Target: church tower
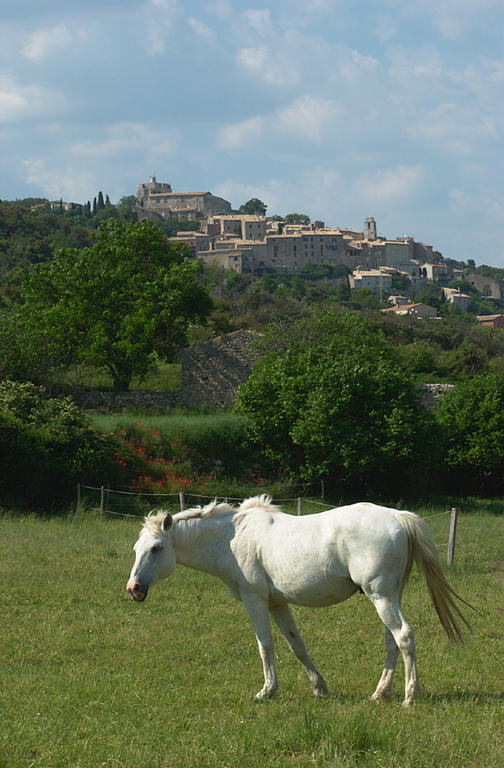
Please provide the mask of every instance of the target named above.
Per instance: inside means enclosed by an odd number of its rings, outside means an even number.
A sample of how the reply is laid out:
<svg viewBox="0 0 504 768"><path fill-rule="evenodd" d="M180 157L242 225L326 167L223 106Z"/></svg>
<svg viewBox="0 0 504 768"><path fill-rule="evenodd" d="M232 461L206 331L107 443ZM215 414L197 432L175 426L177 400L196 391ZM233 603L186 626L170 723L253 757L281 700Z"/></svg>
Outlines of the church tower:
<svg viewBox="0 0 504 768"><path fill-rule="evenodd" d="M376 223L373 217L366 217L364 224L364 239L367 240L373 241L377 239L377 234Z"/></svg>

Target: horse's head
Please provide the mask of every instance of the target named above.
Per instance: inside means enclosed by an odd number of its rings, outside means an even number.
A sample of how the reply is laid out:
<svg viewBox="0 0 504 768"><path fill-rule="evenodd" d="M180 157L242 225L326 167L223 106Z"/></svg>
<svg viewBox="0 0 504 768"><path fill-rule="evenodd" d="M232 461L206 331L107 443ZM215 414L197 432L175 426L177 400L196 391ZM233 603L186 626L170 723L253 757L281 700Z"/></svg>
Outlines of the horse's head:
<svg viewBox="0 0 504 768"><path fill-rule="evenodd" d="M176 559L172 541L171 530L173 523L173 518L168 512L148 516L139 537L134 546L135 560L126 589L132 599L138 601L144 601L150 587L159 580L170 575L176 566Z"/></svg>

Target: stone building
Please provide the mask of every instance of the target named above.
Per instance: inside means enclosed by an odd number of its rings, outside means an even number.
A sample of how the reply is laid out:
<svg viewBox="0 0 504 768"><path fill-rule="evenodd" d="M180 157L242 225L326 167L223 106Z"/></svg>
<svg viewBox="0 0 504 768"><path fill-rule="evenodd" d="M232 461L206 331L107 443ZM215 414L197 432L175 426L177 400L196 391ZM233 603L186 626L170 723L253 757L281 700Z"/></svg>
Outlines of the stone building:
<svg viewBox="0 0 504 768"><path fill-rule="evenodd" d="M495 280L480 274L473 273L466 276L466 280L483 295L491 297L495 299L502 299L502 292L500 284Z"/></svg>
<svg viewBox="0 0 504 768"><path fill-rule="evenodd" d="M173 192L169 184L157 182L156 177L150 177L149 182L138 185L136 196L138 208L157 214L163 218L194 219L204 218L213 214L220 214L231 213L231 204L227 201L208 192L183 192L179 193Z"/></svg>

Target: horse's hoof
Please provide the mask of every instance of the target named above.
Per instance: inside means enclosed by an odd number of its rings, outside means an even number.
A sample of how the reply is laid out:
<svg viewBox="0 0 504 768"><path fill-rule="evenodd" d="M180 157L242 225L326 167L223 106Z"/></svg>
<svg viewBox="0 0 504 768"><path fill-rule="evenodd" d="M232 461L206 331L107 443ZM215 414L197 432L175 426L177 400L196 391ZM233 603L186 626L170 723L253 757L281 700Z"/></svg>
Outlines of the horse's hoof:
<svg viewBox="0 0 504 768"><path fill-rule="evenodd" d="M255 696L255 701L259 702L265 699L270 699L274 697L276 693L276 689L261 689Z"/></svg>
<svg viewBox="0 0 504 768"><path fill-rule="evenodd" d="M314 697L322 698L328 696L329 694L328 688L324 685L325 686L321 686L314 688L313 693Z"/></svg>
<svg viewBox="0 0 504 768"><path fill-rule="evenodd" d="M377 703L388 701L391 699L393 695L392 692L376 692L370 697L370 701Z"/></svg>

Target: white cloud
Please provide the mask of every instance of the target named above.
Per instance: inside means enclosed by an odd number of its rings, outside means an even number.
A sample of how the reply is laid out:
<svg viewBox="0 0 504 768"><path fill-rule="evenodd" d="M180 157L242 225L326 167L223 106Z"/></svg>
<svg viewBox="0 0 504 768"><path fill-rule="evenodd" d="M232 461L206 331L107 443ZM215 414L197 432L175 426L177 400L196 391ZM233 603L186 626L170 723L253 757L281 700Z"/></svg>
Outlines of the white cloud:
<svg viewBox="0 0 504 768"><path fill-rule="evenodd" d="M495 117L491 114L484 114L465 106L449 102L440 104L437 108L426 114L412 124L408 130L408 134L413 138L435 146L454 154L469 154L483 142L497 139L499 135L499 129Z"/></svg>
<svg viewBox="0 0 504 768"><path fill-rule="evenodd" d="M197 19L193 17L188 17L188 23L192 30L199 36L208 40L212 39L214 37L214 33L212 29Z"/></svg>
<svg viewBox="0 0 504 768"><path fill-rule="evenodd" d="M99 180L99 174L95 175L88 170L83 170L68 166L58 168L53 165L48 169L44 160L37 158L28 158L23 163L26 174L26 181L41 190L44 196L54 200L62 198L67 201L80 202L93 196L100 184Z"/></svg>
<svg viewBox="0 0 504 768"><path fill-rule="evenodd" d="M71 145L71 149L75 154L93 157L107 157L129 151L147 151L151 154L160 155L171 154L175 151L178 139L174 132L163 132L151 129L147 124L130 122L112 124L106 127L105 132L107 138L101 141L86 141Z"/></svg>
<svg viewBox="0 0 504 768"><path fill-rule="evenodd" d="M36 118L42 116L51 115L61 110L64 106L64 97L58 93L34 84L20 85L7 76L0 76L0 122L7 123Z"/></svg>
<svg viewBox="0 0 504 768"><path fill-rule="evenodd" d="M172 11L176 9L178 5L177 0L151 0L151 4L156 7L158 7Z"/></svg>
<svg viewBox="0 0 504 768"><path fill-rule="evenodd" d="M164 53L166 49L166 39L174 24L174 21L179 10L179 5L178 0L151 0L151 5L156 9L147 15L147 40L145 46L148 55L153 56L159 55Z"/></svg>
<svg viewBox="0 0 504 768"><path fill-rule="evenodd" d="M330 99L323 99L304 94L286 107L278 109L275 122L279 129L316 143L320 143L329 131L333 130L340 118L343 110L336 102Z"/></svg>
<svg viewBox="0 0 504 768"><path fill-rule="evenodd" d="M74 43L73 37L65 24L61 24L54 27L37 30L31 34L28 41L20 51L22 55L31 60L36 61L58 53L62 49L67 48Z"/></svg>
<svg viewBox="0 0 504 768"><path fill-rule="evenodd" d="M248 24L257 32L261 35L266 36L271 32L272 26L271 14L269 9L252 9L244 11L244 14Z"/></svg>
<svg viewBox="0 0 504 768"><path fill-rule="evenodd" d="M264 129L264 117L256 116L243 121L223 127L219 132L217 139L217 145L223 149L235 149L240 148L261 137Z"/></svg>
<svg viewBox="0 0 504 768"><path fill-rule="evenodd" d="M426 16L437 29L442 38L453 41L461 37L465 32L478 25L481 19L485 19L488 13L494 9L502 9L502 0L406 0L402 5L402 10L408 17L417 16Z"/></svg>
<svg viewBox="0 0 504 768"><path fill-rule="evenodd" d="M262 116L254 116L243 121L222 127L217 135L217 146L222 149L238 149L248 145L267 134L271 136L276 135L283 137L289 136L315 144L319 144L336 130L344 110L337 102L331 99L323 99L307 94L296 99L291 103L281 107L273 113Z"/></svg>
<svg viewBox="0 0 504 768"><path fill-rule="evenodd" d="M238 54L238 60L239 64L268 83L273 85L284 86L295 84L299 79L298 69L294 59L284 55L279 51L275 52L271 51L268 47L264 46L242 48Z"/></svg>
<svg viewBox="0 0 504 768"><path fill-rule="evenodd" d="M272 179L262 185L253 185L228 181L223 182L215 187L214 191L216 195L221 196L232 202L233 207L237 208L242 204L251 198L256 197L265 202L268 208L267 213L272 215L283 209L284 205L290 198L293 187L287 183L282 182L276 179Z"/></svg>
<svg viewBox="0 0 504 768"><path fill-rule="evenodd" d="M218 17L221 21L226 22L233 16L233 10L232 3L228 0L210 0L204 4L208 11Z"/></svg>
<svg viewBox="0 0 504 768"><path fill-rule="evenodd" d="M402 165L395 168L373 173L362 172L352 183L353 193L367 203L371 205L386 205L403 200L417 191L424 180L424 171L421 165Z"/></svg>

